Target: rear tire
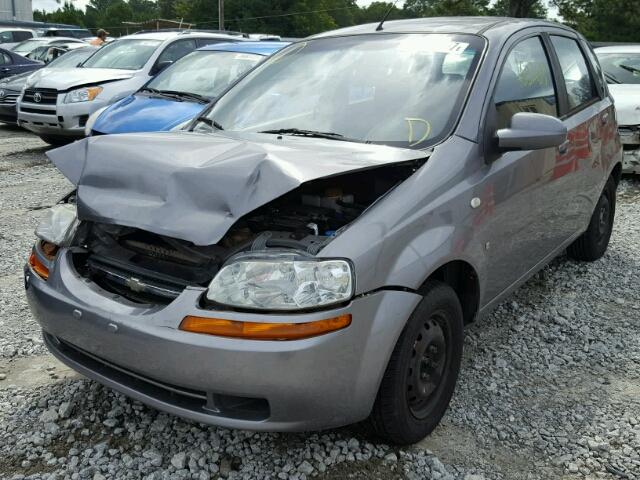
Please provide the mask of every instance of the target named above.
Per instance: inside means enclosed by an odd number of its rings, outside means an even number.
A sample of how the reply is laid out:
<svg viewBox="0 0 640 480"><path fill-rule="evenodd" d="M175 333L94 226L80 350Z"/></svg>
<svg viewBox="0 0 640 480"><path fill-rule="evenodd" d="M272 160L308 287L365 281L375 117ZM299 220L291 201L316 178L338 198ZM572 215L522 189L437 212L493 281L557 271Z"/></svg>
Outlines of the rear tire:
<svg viewBox="0 0 640 480"><path fill-rule="evenodd" d="M53 146L63 146L73 142L76 139L69 137L64 136L48 135L40 135L40 138L45 142Z"/></svg>
<svg viewBox="0 0 640 480"><path fill-rule="evenodd" d="M599 199L587 229L575 242L568 247L567 252L568 256L574 259L582 261L594 261L602 257L607 250L613 227L616 203L616 185L613 179L610 177Z"/></svg>
<svg viewBox="0 0 640 480"><path fill-rule="evenodd" d="M463 314L459 299L452 288L440 281L430 281L425 285L426 294L412 314L399 337L390 359L381 383L370 419L375 433L386 441L402 445L412 444L426 437L438 425L448 406L454 391L460 367L463 347Z"/></svg>

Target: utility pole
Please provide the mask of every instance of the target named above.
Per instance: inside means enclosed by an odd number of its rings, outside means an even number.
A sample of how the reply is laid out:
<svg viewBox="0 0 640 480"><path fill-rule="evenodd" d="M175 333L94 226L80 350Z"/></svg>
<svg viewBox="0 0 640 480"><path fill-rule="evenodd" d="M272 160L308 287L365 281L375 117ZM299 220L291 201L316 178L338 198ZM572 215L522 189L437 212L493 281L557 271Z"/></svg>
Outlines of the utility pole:
<svg viewBox="0 0 640 480"><path fill-rule="evenodd" d="M225 30L224 23L224 0L218 0L218 4L219 24L219 30Z"/></svg>

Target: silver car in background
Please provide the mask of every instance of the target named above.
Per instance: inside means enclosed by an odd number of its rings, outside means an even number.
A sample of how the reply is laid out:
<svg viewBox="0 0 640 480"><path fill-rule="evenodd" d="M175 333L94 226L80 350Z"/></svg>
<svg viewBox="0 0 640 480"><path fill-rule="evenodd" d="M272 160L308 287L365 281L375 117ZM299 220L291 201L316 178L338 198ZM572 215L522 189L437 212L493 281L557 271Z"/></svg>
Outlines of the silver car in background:
<svg viewBox="0 0 640 480"><path fill-rule="evenodd" d="M600 47L595 50L609 84L608 88L614 98L619 126L619 131L624 150L623 173L629 173L640 174L640 45L620 45L618 46Z"/></svg>
<svg viewBox="0 0 640 480"><path fill-rule="evenodd" d="M402 445L420 440L437 426L453 395L462 359L464 326L498 305L506 296L564 250L573 258L590 262L604 256L611 235L622 156L613 103L592 51L583 37L558 23L518 19L453 17L396 21L329 32L289 45L253 69L195 119L187 131L95 136L49 152L49 158L77 188L46 214L25 270L26 295L51 352L70 367L153 407L206 423L239 429L295 431L336 427L369 418L379 436Z"/></svg>
<svg viewBox="0 0 640 480"><path fill-rule="evenodd" d="M177 32L158 32L129 35L105 45L78 68L57 71L27 83L24 93L18 100L18 124L40 136L46 142L56 145L64 144L84 136L86 121L92 113L136 91L153 76L170 64L199 47L212 43L240 41L238 36L192 31Z"/></svg>

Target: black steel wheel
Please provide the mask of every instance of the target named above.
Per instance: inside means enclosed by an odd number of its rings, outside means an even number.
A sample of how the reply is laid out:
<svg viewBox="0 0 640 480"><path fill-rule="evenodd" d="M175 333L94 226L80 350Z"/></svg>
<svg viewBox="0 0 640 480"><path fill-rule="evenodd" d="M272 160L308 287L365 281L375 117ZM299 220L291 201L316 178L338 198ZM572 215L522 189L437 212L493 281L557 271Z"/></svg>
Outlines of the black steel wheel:
<svg viewBox="0 0 640 480"><path fill-rule="evenodd" d="M436 393L441 385L447 361L447 355L452 349L447 345L448 339L445 333L447 328L445 315L441 312L437 312L430 318L426 320L420 329L412 350L412 354L407 377L407 400L412 414L418 419L423 419L428 416L433 406L434 401L437 397Z"/></svg>
<svg viewBox="0 0 640 480"><path fill-rule="evenodd" d="M615 215L616 197L616 185L614 180L610 177L597 203L589 223L587 230L567 249L567 254L574 259L584 261L594 261L602 257L607 250L613 228Z"/></svg>
<svg viewBox="0 0 640 480"><path fill-rule="evenodd" d="M436 427L446 410L454 391L460 367L463 344L463 315L459 299L451 287L439 281L429 281L425 286L426 293L406 324L395 346L380 386L371 417L371 422L377 434L385 440L393 443L406 445L417 442L429 434Z"/></svg>

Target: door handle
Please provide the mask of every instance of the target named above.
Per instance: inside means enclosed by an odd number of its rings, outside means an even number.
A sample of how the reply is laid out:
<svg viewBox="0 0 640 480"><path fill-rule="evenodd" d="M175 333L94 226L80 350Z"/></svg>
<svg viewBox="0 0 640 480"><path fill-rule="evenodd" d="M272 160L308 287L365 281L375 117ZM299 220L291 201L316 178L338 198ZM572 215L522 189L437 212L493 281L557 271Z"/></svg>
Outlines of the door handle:
<svg viewBox="0 0 640 480"><path fill-rule="evenodd" d="M607 112L601 116L601 122L604 126L605 125L608 123L609 117L609 113Z"/></svg>
<svg viewBox="0 0 640 480"><path fill-rule="evenodd" d="M9 68L5 67L0 70L3 72L9 72L10 70Z"/></svg>

